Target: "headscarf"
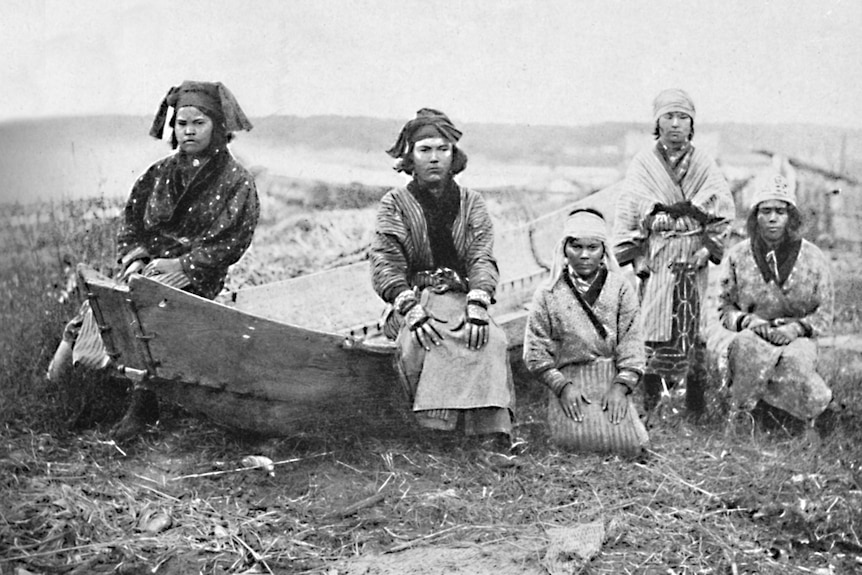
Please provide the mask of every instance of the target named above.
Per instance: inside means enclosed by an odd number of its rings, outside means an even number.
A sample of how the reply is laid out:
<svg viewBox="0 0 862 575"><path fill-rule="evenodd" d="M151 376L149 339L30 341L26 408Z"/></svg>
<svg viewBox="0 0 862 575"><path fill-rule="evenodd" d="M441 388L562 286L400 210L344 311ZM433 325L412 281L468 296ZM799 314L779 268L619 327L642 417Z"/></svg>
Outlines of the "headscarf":
<svg viewBox="0 0 862 575"><path fill-rule="evenodd" d="M593 212L580 209L576 209L569 216L564 224L563 234L555 249L548 281L545 286L549 288L554 285L567 266L567 260L565 252L565 247L568 240L572 238L595 238L602 242L604 249L604 263L609 271L618 272L620 269L609 242L608 227L604 217Z"/></svg>
<svg viewBox="0 0 862 575"><path fill-rule="evenodd" d="M657 95L653 103L654 119L656 121L663 115L670 112L682 112L688 114L693 120L695 117L695 107L693 101L687 93L681 89L665 89Z"/></svg>
<svg viewBox="0 0 862 575"><path fill-rule="evenodd" d="M396 159L395 170L412 174L412 168L404 165L404 160L411 152L415 143L425 138L442 137L454 145L460 140L462 133L443 112L429 108L419 109L415 118L407 122L402 128L395 143L385 153ZM453 173L458 173L466 167L467 155L455 145L452 167Z"/></svg>
<svg viewBox="0 0 862 575"><path fill-rule="evenodd" d="M168 108L173 107L175 111L186 106L194 106L203 112L215 122L223 122L227 133L243 130L248 131L253 127L231 92L221 82L209 83L211 82L185 81L180 85L170 88L160 104L153 121L149 134L156 139L161 139L166 121Z"/></svg>
<svg viewBox="0 0 862 575"><path fill-rule="evenodd" d="M764 201L773 200L780 200L796 207L795 189L793 190L786 179L781 174L774 174L762 179L756 189L751 206L751 210L756 210L758 205Z"/></svg>

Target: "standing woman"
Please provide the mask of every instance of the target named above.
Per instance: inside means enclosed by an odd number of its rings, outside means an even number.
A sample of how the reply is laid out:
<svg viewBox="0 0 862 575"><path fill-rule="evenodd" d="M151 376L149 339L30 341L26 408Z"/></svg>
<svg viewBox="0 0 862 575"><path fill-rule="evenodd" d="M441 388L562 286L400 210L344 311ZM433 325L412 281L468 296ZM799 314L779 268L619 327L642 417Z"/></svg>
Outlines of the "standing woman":
<svg viewBox="0 0 862 575"><path fill-rule="evenodd" d="M628 397L635 388L643 372L645 359L638 300L634 289L620 271L609 245L607 225L601 212L590 209L579 209L571 213L564 226L564 234L556 251L549 280L534 295L527 320L523 353L526 367L551 390L548 407L548 419L554 441L580 450L619 451L635 454L646 444L648 437Z"/></svg>
<svg viewBox="0 0 862 575"><path fill-rule="evenodd" d="M222 290L229 266L237 262L250 245L259 215L259 204L253 176L229 153L228 144L237 130L249 130L253 127L229 90L220 83L186 81L168 91L155 116L150 132L151 137L162 138L169 108L175 110L170 120L171 145L175 152L152 165L135 183L124 210L117 240L119 270L116 277L125 282L134 274L141 274L166 284L212 300ZM62 380L75 364L98 369L107 367L108 361L89 306L86 301L80 313L66 327L62 341L48 369L49 379ZM154 392L136 383L129 409L114 432L116 438L125 439L139 432L145 423L156 418L157 404Z"/></svg>
<svg viewBox="0 0 862 575"><path fill-rule="evenodd" d="M730 342L728 353L731 389L734 407L751 408L761 400L813 425L814 419L825 410L832 398L831 390L820 374L816 373L817 345L815 338L828 334L832 327L834 300L832 279L826 258L815 245L798 237L802 222L793 193L783 176L775 175L762 183L756 192L747 221L748 239L738 243L729 251L720 276L719 315L723 327L737 333Z"/></svg>
<svg viewBox="0 0 862 575"><path fill-rule="evenodd" d="M654 102L654 113L656 145L635 155L628 170L617 206L614 235L614 250L620 265L631 264L638 278L647 355L644 389L645 410L649 411L656 405L661 389L686 378L686 406L695 416L704 408L705 364L702 330L709 261L716 265L722 260L725 239L734 214L734 204L728 184L713 159L693 146L695 107L688 94L678 88L660 92Z"/></svg>
<svg viewBox="0 0 862 575"><path fill-rule="evenodd" d="M502 448L510 447L515 392L508 360L506 335L489 314L500 275L493 253L493 226L481 194L458 185L453 177L465 169L468 156L456 145L462 134L444 113L423 107L403 128L388 154L397 159L395 169L413 177L406 186L390 191L381 199L370 256L373 288L391 308L384 330L389 338L398 340L399 364L417 422L425 428L441 430L462 429L466 435L486 436Z"/></svg>

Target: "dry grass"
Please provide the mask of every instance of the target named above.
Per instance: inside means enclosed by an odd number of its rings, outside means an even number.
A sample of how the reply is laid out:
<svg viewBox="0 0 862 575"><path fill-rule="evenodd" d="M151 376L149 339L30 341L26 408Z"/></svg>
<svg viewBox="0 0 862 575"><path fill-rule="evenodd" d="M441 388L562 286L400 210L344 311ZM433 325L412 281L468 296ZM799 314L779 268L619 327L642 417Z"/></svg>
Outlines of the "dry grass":
<svg viewBox="0 0 862 575"><path fill-rule="evenodd" d="M743 422L731 436L723 434L723 397L712 393L706 419L695 425L684 419L677 396L651 428L652 450L638 461L562 452L548 442L544 424L544 397L537 384L518 371L518 433L527 440L528 450L510 462L472 440L418 431L382 409L380 417L345 428L331 426L276 440L238 435L164 405L162 421L130 446L115 446L102 427L117 417L123 391L92 379L78 383L98 390L105 405L71 406L74 394L45 385L40 376L73 304L62 301L63 260L49 255L78 245L75 258L96 261L111 237L113 222L107 218L67 237L57 230L59 251L41 234L19 232L0 275L6 300L0 400L0 574L49 573L319 573L327 575L369 573L550 573L548 551L555 528L598 522L605 528L600 553L590 558L563 555L556 564L569 573L735 574L740 573L854 573L862 569L862 446L862 405L856 355L833 355L831 384L843 407L820 421L822 444L810 445L796 425L771 412L759 411L757 421ZM330 266L363 245L362 234L345 227L355 214L333 210L310 217L305 235L294 229L286 244L303 253L327 242L327 229L339 229L344 239L303 266ZM840 329L845 333L860 331L856 294L862 281L851 257L836 258ZM276 462L273 475L262 469L243 469L242 458L259 454ZM498 217L516 217L523 212L511 198L494 205ZM243 270L269 260L273 243L266 243ZM24 249L42 245L41 259L28 260ZM445 557L462 563L440 567ZM70 434L68 418L78 421Z"/></svg>

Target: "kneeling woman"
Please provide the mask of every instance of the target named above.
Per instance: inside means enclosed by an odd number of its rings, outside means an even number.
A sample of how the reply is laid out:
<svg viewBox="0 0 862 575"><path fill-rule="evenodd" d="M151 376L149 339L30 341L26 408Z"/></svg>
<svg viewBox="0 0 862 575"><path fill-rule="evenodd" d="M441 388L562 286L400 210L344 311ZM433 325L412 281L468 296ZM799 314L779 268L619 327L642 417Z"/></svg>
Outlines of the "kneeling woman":
<svg viewBox="0 0 862 575"><path fill-rule="evenodd" d="M749 239L738 243L728 253L722 268L719 301L719 314L723 327L737 333L729 343L728 362L734 407L752 408L759 399L810 423L825 410L832 397L831 389L815 370L817 355L816 338L831 331L834 298L832 279L826 258L816 246L798 236L802 222L796 206L795 195L781 175L775 175L758 188L747 221Z"/></svg>
<svg viewBox="0 0 862 575"><path fill-rule="evenodd" d="M590 208L573 211L565 223L564 235L556 251L549 281L535 292L528 318L523 352L525 364L551 391L548 416L553 440L578 450L637 452L647 443L647 435L628 397L637 384L644 370L645 355L638 300L635 290L619 270L608 246L607 225L601 213Z"/></svg>

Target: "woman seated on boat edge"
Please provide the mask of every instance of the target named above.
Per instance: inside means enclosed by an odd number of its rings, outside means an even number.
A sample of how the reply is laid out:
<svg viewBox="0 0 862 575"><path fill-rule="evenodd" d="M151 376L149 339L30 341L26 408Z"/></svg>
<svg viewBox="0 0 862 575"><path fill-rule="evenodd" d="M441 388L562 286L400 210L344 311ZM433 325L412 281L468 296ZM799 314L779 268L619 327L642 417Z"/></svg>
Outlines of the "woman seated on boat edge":
<svg viewBox="0 0 862 575"><path fill-rule="evenodd" d="M236 131L253 129L251 124L231 92L219 82L184 81L181 85L170 88L160 104L149 133L153 138L162 139L169 108L174 108L169 122L171 147L175 152L153 164L134 184L123 212L117 237L118 271L115 276L121 283L138 274L209 299L215 298L222 289L229 266L237 262L249 247L259 218L259 204L253 176L230 153L228 145ZM76 317L67 324L60 344L48 368L48 380L62 383L76 366L93 369L106 368L110 363L89 303L85 301ZM129 439L158 417L157 397L144 383L135 383L130 404L124 417L112 432L117 440Z"/></svg>
<svg viewBox="0 0 862 575"><path fill-rule="evenodd" d="M608 227L601 212L591 208L574 209L565 223L563 236L555 250L550 277L534 294L526 324L523 354L525 367L549 388L548 422L552 439L561 446L578 451L618 452L627 455L639 455L648 442L648 436L630 397L642 376L646 362L638 298L634 288L620 270L609 244Z"/></svg>
<svg viewBox="0 0 862 575"><path fill-rule="evenodd" d="M781 410L806 423L806 436L816 441L815 419L830 406L833 391L817 369L818 345L815 339L831 333L834 314L834 289L828 261L819 248L801 237L802 217L797 207L794 187L779 173L760 178L746 222L749 237L731 248L721 268L718 310L722 329L709 341L711 350L717 357L726 357L731 398L727 431L732 431L738 410L751 410L760 402Z"/></svg>
<svg viewBox="0 0 862 575"><path fill-rule="evenodd" d="M508 449L511 445L513 411L515 400L514 384L508 360L506 335L489 314L500 275L493 253L493 226L483 198L478 192L459 186L453 178L465 169L468 157L457 145L462 134L444 113L424 107L403 127L395 144L386 152L395 159L395 170L413 177L406 186L389 191L380 202L370 256L373 288L390 307L383 333L397 342L396 365L418 424L423 428L447 431L461 430L468 436L483 436L490 447Z"/></svg>

